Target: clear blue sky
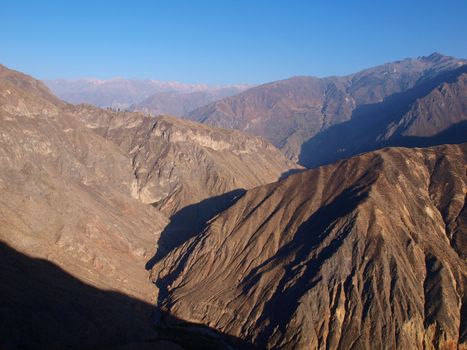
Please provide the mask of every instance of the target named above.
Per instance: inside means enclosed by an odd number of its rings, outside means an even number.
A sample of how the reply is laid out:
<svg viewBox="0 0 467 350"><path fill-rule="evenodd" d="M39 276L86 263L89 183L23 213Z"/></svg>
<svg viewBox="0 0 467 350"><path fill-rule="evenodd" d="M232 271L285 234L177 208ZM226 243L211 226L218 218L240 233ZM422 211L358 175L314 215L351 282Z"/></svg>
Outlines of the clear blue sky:
<svg viewBox="0 0 467 350"><path fill-rule="evenodd" d="M2 0L0 4L0 63L40 78L69 78L86 77L109 78L114 76L214 83L260 83L298 75L342 75L388 61L425 55L435 51L467 59L467 0L407 0L403 1L375 0L303 0L215 0L92 1Z"/></svg>

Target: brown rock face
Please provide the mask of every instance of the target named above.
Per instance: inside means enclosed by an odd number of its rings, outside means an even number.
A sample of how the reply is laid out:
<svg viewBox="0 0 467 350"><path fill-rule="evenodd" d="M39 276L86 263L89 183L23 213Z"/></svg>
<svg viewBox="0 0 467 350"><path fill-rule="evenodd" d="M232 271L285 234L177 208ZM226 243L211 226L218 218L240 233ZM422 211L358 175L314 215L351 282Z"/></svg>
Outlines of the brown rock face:
<svg viewBox="0 0 467 350"><path fill-rule="evenodd" d="M441 74L457 69L466 62L438 54L433 54L426 57L405 60L386 64L372 68L344 77L331 77L322 79L311 77L296 77L281 81L265 84L248 90L238 95L221 100L195 110L187 114L187 118L222 127L237 129L265 137L292 159L301 161L301 165L314 166L336 160L330 158L318 164L313 157L314 153L303 148L303 144L331 127L363 116L373 121L380 121L380 111L369 106L380 104L388 98L407 91ZM356 126L375 137L375 131L365 125ZM332 141L339 142L338 138ZM308 157L312 160L304 159Z"/></svg>
<svg viewBox="0 0 467 350"><path fill-rule="evenodd" d="M134 181L130 158L116 145L111 143L87 128L64 110L65 105L54 98L43 85L31 78L16 72L3 69L0 79L0 94L3 98L0 107L0 239L19 251L32 256L48 259L88 283L98 287L117 290L150 302L153 294L144 269L145 262L152 256L157 237L168 221L165 215L131 197L131 188Z"/></svg>
<svg viewBox="0 0 467 350"><path fill-rule="evenodd" d="M301 167L283 157L280 151L263 139L231 130L226 130L172 117L162 116L154 118L135 113L120 113L105 111L87 106L72 107L72 113L89 127L107 139L117 144L131 156L135 181L132 195L145 203L151 203L168 215L172 215L180 209L208 198L241 188L249 189L264 184L276 181L284 173Z"/></svg>
<svg viewBox="0 0 467 350"><path fill-rule="evenodd" d="M395 348L400 349L453 349L465 346L467 333L465 308L467 268L466 261L467 247L466 242L467 144L421 149L389 148L290 176L285 180L248 191L241 199L209 223L203 232L172 252L153 267L152 276L159 288L159 304L180 318L206 324L221 331L241 337L265 348L306 349L310 348L329 349Z"/></svg>

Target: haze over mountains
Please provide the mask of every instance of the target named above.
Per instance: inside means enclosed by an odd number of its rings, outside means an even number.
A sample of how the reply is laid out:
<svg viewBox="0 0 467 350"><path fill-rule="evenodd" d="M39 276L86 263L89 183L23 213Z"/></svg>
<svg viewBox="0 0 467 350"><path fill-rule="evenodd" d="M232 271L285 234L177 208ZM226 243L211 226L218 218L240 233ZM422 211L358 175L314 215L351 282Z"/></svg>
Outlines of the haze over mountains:
<svg viewBox="0 0 467 350"><path fill-rule="evenodd" d="M180 116L194 109L214 101L243 91L251 86L243 84L220 86L213 86L205 84L189 84L177 82L169 82L146 79L130 79L116 78L107 80L93 79L82 79L70 80L64 79L44 80L45 84L50 88L55 95L70 103L86 103L103 108L110 107L115 109L140 111L154 115L165 114Z"/></svg>
<svg viewBox="0 0 467 350"><path fill-rule="evenodd" d="M389 63L344 77L296 77L255 87L230 97L240 87L216 88L133 80L53 82L69 99L84 98L88 104L72 105L54 96L42 82L0 65L0 245L2 259L0 315L0 347L15 349L32 348L164 348L371 349L463 349L467 348L467 124L467 61L433 53L429 56ZM169 108L184 115L184 119L159 114ZM89 104L118 107L123 111L104 109Z"/></svg>

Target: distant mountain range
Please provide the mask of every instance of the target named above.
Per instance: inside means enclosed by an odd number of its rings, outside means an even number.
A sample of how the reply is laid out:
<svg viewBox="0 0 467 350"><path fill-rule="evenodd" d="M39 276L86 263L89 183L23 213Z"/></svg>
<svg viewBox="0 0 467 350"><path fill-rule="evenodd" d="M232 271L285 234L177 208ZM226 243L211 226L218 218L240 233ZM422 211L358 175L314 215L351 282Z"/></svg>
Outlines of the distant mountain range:
<svg viewBox="0 0 467 350"><path fill-rule="evenodd" d="M353 155L366 150L376 149L385 145L403 145L408 141L401 136L411 136L413 143L416 137L425 138L444 137L439 133L446 132L453 125L467 120L465 87L466 61L435 53L429 56L389 63L343 77L316 78L312 77L297 77L258 86L239 94L210 104L188 113L185 117L208 124L240 130L265 137L284 152L289 157L308 167L324 164ZM420 144L433 144L440 141L424 139ZM448 110L456 107L456 111Z"/></svg>
<svg viewBox="0 0 467 350"><path fill-rule="evenodd" d="M156 93L143 101L135 104L129 107L129 111L138 111L154 115L166 114L176 116L183 116L195 109L226 97L235 95L247 89L246 86L236 86L216 88L201 91L187 92L173 91Z"/></svg>
<svg viewBox="0 0 467 350"><path fill-rule="evenodd" d="M240 84L235 85L215 86L204 84L189 84L177 82L169 82L146 79L130 79L116 78L107 80L91 79L81 79L71 80L63 79L47 80L43 81L55 95L67 102L75 104L85 103L104 108L109 107L116 109L142 111L153 115L166 114L180 116L196 108L222 98L247 90L252 85Z"/></svg>

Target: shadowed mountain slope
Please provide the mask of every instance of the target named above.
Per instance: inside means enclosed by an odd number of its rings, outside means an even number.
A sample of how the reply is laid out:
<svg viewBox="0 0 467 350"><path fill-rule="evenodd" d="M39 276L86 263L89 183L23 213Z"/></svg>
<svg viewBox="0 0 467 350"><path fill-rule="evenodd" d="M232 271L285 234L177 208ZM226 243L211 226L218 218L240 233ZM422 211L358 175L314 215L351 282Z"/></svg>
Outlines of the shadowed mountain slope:
<svg viewBox="0 0 467 350"><path fill-rule="evenodd" d="M155 309L153 305L117 292L99 289L84 283L48 261L29 257L0 242L0 285L0 349L72 349L165 350L185 350L254 349L250 344L224 335L202 326L189 324L165 314L166 321L156 326L152 321Z"/></svg>
<svg viewBox="0 0 467 350"><path fill-rule="evenodd" d="M100 290L82 282L48 261L29 257L20 253L0 242L0 259L2 266L0 273L0 282L2 286L0 290L0 348L5 349L56 349L93 348L97 346L124 345L135 341L154 338L157 334L149 322L152 309L150 305L115 292Z"/></svg>
<svg viewBox="0 0 467 350"><path fill-rule="evenodd" d="M434 78L425 80L409 90L389 96L379 103L361 106L355 109L350 120L346 122L332 126L305 142L302 146L300 157L300 163L310 168L329 163L341 159L347 158L362 152L378 149L387 146L402 146L411 147L430 146L439 144L467 142L467 64L458 69L440 74Z"/></svg>
<svg viewBox="0 0 467 350"><path fill-rule="evenodd" d="M152 276L159 288L159 306L179 317L195 322L201 322L223 332L244 338L261 347L291 349L317 348L326 349L398 348L452 349L465 347L467 332L466 304L467 250L466 240L467 144L421 149L391 148L365 154L330 165L292 175L280 182L250 190L231 207L209 222L204 231L170 253L153 267Z"/></svg>

